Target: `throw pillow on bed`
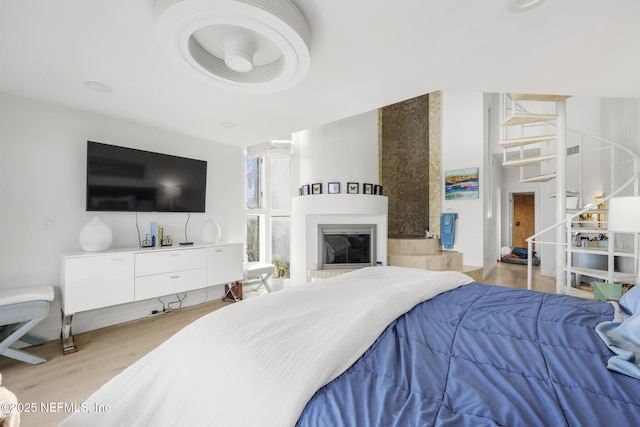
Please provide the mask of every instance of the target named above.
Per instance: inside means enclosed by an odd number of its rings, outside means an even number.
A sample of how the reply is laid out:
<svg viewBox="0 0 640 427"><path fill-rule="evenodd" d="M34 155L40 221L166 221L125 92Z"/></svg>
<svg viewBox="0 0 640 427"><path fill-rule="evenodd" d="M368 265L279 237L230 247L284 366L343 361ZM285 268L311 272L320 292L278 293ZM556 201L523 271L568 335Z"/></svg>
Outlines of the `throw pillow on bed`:
<svg viewBox="0 0 640 427"><path fill-rule="evenodd" d="M640 311L640 286L634 286L629 290L625 293L624 293L619 301L619 305L628 313L632 315Z"/></svg>

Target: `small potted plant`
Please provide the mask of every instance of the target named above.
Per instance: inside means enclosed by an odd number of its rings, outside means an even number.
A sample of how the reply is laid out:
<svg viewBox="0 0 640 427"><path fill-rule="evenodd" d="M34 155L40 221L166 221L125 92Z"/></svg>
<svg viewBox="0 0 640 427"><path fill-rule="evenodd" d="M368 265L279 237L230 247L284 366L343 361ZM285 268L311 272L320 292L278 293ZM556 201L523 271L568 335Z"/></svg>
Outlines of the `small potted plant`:
<svg viewBox="0 0 640 427"><path fill-rule="evenodd" d="M275 258L273 262L275 267L275 271L273 275L270 280L271 287L273 291L281 290L284 285L284 281L289 269L288 263L279 258Z"/></svg>

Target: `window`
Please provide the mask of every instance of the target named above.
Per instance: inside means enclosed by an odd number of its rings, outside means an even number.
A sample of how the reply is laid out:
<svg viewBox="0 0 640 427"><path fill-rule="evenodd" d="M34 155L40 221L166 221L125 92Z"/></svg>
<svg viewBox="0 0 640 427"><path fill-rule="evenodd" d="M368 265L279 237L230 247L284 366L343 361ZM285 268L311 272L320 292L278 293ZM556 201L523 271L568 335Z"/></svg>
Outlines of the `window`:
<svg viewBox="0 0 640 427"><path fill-rule="evenodd" d="M290 257L290 239L291 171L290 144L275 144L271 143L247 148L246 177L246 229L247 261L253 261L272 262L277 258L288 264Z"/></svg>
<svg viewBox="0 0 640 427"><path fill-rule="evenodd" d="M246 164L247 171L246 176L246 182L247 196L246 205L247 209L255 209L261 207L261 191L260 186L261 182L260 175L260 170L261 158L256 157L254 158L248 158Z"/></svg>
<svg viewBox="0 0 640 427"><path fill-rule="evenodd" d="M251 262L256 261L260 261L260 238L259 240L260 232L260 217L257 215L247 215L246 220L246 233L247 255L247 261Z"/></svg>

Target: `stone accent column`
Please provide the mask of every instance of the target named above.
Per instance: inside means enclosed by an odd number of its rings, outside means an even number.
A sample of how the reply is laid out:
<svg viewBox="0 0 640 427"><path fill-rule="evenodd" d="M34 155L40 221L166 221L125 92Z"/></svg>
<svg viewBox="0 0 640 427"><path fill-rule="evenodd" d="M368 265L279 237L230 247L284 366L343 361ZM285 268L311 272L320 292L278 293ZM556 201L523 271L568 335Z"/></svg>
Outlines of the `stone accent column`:
<svg viewBox="0 0 640 427"><path fill-rule="evenodd" d="M429 93L429 228L432 233L440 234L440 219L442 199L442 188L443 182L441 168L441 91Z"/></svg>

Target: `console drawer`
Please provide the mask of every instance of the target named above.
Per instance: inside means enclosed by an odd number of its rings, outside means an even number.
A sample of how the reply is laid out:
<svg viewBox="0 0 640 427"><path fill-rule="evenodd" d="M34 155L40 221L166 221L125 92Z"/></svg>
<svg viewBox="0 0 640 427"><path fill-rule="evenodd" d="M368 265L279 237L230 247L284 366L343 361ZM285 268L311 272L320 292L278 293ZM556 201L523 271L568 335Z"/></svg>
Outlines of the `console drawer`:
<svg viewBox="0 0 640 427"><path fill-rule="evenodd" d="M120 253L78 257L63 257L61 265L61 288L62 296L61 305L65 313L69 314L114 305L130 302L133 297L133 284L134 258L132 254Z"/></svg>
<svg viewBox="0 0 640 427"><path fill-rule="evenodd" d="M222 246L208 247L208 262L209 270L208 283L210 286L242 280L243 274L243 266L242 262L243 256L243 249L242 245L232 245Z"/></svg>
<svg viewBox="0 0 640 427"><path fill-rule="evenodd" d="M200 269L186 270L182 271L138 277L135 278L135 301L143 300L187 291L207 287L207 268Z"/></svg>
<svg viewBox="0 0 640 427"><path fill-rule="evenodd" d="M199 249L175 250L163 250L155 252L139 253L135 254L135 276L142 276L203 268L207 268L207 253L206 248L197 248Z"/></svg>

